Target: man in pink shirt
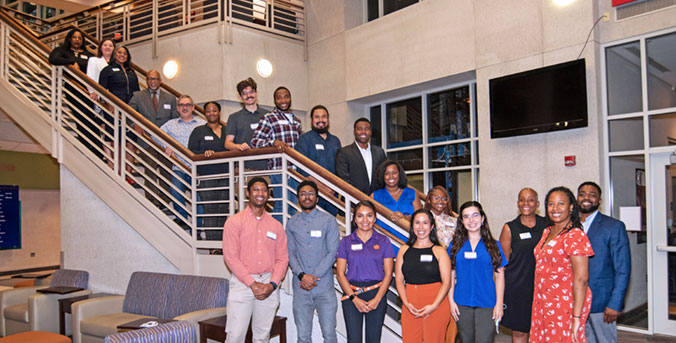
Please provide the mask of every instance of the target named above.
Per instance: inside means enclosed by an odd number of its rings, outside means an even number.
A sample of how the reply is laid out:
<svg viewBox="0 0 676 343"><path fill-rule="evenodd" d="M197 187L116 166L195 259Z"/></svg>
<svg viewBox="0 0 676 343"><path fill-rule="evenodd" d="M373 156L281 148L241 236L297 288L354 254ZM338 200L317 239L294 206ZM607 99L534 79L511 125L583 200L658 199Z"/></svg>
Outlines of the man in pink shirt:
<svg viewBox="0 0 676 343"><path fill-rule="evenodd" d="M269 196L268 182L259 176L249 180L246 191L249 202L245 209L229 218L224 225L223 242L223 257L232 273L227 305L226 343L244 343L250 319L254 343L269 342L270 331L279 303L279 295L278 286L285 275L288 263L287 237L282 225L264 210Z"/></svg>

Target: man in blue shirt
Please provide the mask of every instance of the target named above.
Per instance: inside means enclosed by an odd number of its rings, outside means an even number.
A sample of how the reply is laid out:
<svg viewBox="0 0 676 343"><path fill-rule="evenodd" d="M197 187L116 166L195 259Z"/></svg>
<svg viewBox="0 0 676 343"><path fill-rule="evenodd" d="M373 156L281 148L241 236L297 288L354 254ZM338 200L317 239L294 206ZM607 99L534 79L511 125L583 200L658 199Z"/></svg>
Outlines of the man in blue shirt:
<svg viewBox="0 0 676 343"><path fill-rule="evenodd" d="M296 150L321 166L335 175L335 159L337 151L341 148L341 142L337 137L329 133L329 113L327 108L322 105L316 105L310 110L311 120L311 130L301 135L296 144ZM319 200L318 205L325 210L335 216L338 212L336 207L318 195ZM307 176L312 180L316 182L318 187L328 194L333 194L333 191L328 187L320 183L313 176Z"/></svg>
<svg viewBox="0 0 676 343"><path fill-rule="evenodd" d="M290 266L293 272L293 312L297 330L299 343L311 343L313 315L316 308L319 318L319 322L325 343L337 343L336 328L337 299L333 285L333 279L332 268L334 263L339 242L339 230L335 218L317 209L318 189L316 184L312 181L304 181L297 187L298 205L302 210L289 219L286 229Z"/></svg>

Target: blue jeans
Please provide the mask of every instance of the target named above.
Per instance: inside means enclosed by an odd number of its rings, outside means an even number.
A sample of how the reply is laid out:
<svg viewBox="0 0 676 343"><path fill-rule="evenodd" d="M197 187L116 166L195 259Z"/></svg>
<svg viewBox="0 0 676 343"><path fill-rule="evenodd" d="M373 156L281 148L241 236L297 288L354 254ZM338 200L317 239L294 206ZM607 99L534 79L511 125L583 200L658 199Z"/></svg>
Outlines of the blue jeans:
<svg viewBox="0 0 676 343"><path fill-rule="evenodd" d="M365 318L366 323L365 332L365 342L370 343L380 343L387 306L387 298L383 297L375 310L365 313L359 312L353 302L349 299L342 301L342 307L347 333L347 343L362 343L362 329ZM359 294L358 297L366 301L373 299L376 295L379 289L377 288L367 292ZM373 282L350 282L350 284L359 287L366 287L378 283L378 281Z"/></svg>
<svg viewBox="0 0 676 343"><path fill-rule="evenodd" d="M331 287L324 291L318 292L316 290L308 291L302 290L297 279L294 279L293 290L293 313L297 331L298 343L312 343L312 331L314 311L316 309L318 314L319 322L322 333L324 343L337 343L336 326L337 301L335 289Z"/></svg>
<svg viewBox="0 0 676 343"><path fill-rule="evenodd" d="M279 198L280 200L274 201L273 208L273 212L277 213L281 213L283 210L283 199L281 199L283 195L282 188L281 186L272 187L273 191L273 198ZM292 189L295 191L299 183L293 178L288 178L287 185L290 188L287 193L289 202L297 205L297 197L295 193L292 193L290 189ZM270 180L272 184L282 184L282 174L270 175ZM289 216L293 216L296 212L294 208L289 205L288 208L288 212ZM273 215L274 218L283 223L281 215Z"/></svg>
<svg viewBox="0 0 676 343"><path fill-rule="evenodd" d="M174 208L183 218L188 219L187 212L176 203L177 201L184 205L187 203L184 196L185 190L188 188L178 179L172 175L171 180L172 184L177 188L171 187L170 190L170 194L172 195L173 205ZM182 179L188 183L191 183L191 176L186 173L177 170L173 170L177 175L181 176ZM204 205L197 205L197 214L204 214ZM202 226L202 218L197 218L197 226ZM200 197L198 192L196 199L196 201L200 201Z"/></svg>

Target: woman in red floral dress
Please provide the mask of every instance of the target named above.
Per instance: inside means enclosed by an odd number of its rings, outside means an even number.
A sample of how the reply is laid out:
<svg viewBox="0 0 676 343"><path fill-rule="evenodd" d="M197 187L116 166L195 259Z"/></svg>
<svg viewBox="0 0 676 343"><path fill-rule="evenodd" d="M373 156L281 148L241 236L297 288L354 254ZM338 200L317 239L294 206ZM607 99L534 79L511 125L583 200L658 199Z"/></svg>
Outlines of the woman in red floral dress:
<svg viewBox="0 0 676 343"><path fill-rule="evenodd" d="M544 230L540 241L534 250L536 260L534 293L530 337L530 342L564 342L585 343L585 324L590 311L592 295L588 285L588 258L594 254L590 242L581 228L578 205L572 192L564 187L558 187L549 191L546 198L546 213L549 226Z"/></svg>

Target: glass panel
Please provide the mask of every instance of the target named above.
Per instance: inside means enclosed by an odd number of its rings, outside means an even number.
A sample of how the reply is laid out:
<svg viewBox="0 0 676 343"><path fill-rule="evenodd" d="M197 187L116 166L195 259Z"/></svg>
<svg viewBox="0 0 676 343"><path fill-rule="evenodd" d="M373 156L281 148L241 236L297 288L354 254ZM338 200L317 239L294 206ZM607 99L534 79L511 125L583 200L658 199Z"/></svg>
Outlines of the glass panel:
<svg viewBox="0 0 676 343"><path fill-rule="evenodd" d="M607 48L606 54L608 101L608 112L610 115L617 114L637 112L642 110L641 72L640 61L640 49L638 41L634 42Z"/></svg>
<svg viewBox="0 0 676 343"><path fill-rule="evenodd" d="M379 104L378 106L374 106L370 108L370 114L371 128L372 134L370 143L376 146L382 146L382 138L381 115L381 107Z"/></svg>
<svg viewBox="0 0 676 343"><path fill-rule="evenodd" d="M676 246L676 226L673 221L676 217L676 210L673 205L676 203L676 165L671 165L666 167L666 193L665 204L667 208L667 227L665 233L667 236L667 246ZM668 320L676 320L676 253L669 252L667 256L667 262L668 274L667 278L668 282Z"/></svg>
<svg viewBox="0 0 676 343"><path fill-rule="evenodd" d="M387 149L393 148L414 145L422 143L422 119L421 98L418 97L410 99L404 100L392 103L386 105Z"/></svg>
<svg viewBox="0 0 676 343"><path fill-rule="evenodd" d="M429 143L459 139L468 138L470 134L470 108L469 85L461 88L441 92L428 95L427 101L428 111L428 139Z"/></svg>
<svg viewBox="0 0 676 343"><path fill-rule="evenodd" d="M608 121L609 133L609 147L611 152L631 150L638 150L643 149L643 117L633 118Z"/></svg>
<svg viewBox="0 0 676 343"><path fill-rule="evenodd" d="M475 155L475 162L478 166L480 164L479 157L479 142L477 139L475 142L474 140L475 147L475 151L474 149Z"/></svg>
<svg viewBox="0 0 676 343"><path fill-rule="evenodd" d="M649 117L650 147L676 145L676 114L672 113L671 114L655 115Z"/></svg>
<svg viewBox="0 0 676 343"><path fill-rule="evenodd" d="M434 172L430 173L431 181L430 186L434 186L439 185L446 188L449 192L452 209L457 213L459 206L464 202L472 200L472 187L471 172L468 168L467 170L458 170Z"/></svg>
<svg viewBox="0 0 676 343"><path fill-rule="evenodd" d="M384 15L386 15L395 11L399 10L416 3L419 1L417 0L383 0L383 11Z"/></svg>
<svg viewBox="0 0 676 343"><path fill-rule="evenodd" d="M676 106L676 93L675 89L676 81L676 33L673 33L665 35L646 39L647 62L648 100L649 110L667 108Z"/></svg>
<svg viewBox="0 0 676 343"><path fill-rule="evenodd" d="M379 16L379 1L381 0L368 0L367 3L367 21L371 21L377 19Z"/></svg>
<svg viewBox="0 0 676 343"><path fill-rule="evenodd" d="M22 12L30 15L37 16L37 5L32 3L24 2L22 4Z"/></svg>
<svg viewBox="0 0 676 343"><path fill-rule="evenodd" d="M643 155L634 155L630 156L616 156L610 158L610 173L612 188L606 197L612 197L612 216L619 219L619 207L624 206L640 206L642 210L643 225L645 228L646 208L645 162ZM647 271L647 248L645 232L628 232L632 261L630 281L625 299L625 309L618 319L618 324L632 326L647 329L648 325L648 296L646 279Z"/></svg>
<svg viewBox="0 0 676 343"><path fill-rule="evenodd" d="M419 170L423 169L422 154L422 149L410 149L412 150L407 150L392 152L388 152L387 155L389 159L399 162L405 170Z"/></svg>
<svg viewBox="0 0 676 343"><path fill-rule="evenodd" d="M417 173L415 174L409 174L405 175L407 176L408 185L412 187L421 192L425 191L424 190L424 175L421 173Z"/></svg>
<svg viewBox="0 0 676 343"><path fill-rule="evenodd" d="M470 165L471 163L471 151L470 147L471 143L467 142L468 143L461 143L438 146L428 148L429 155L429 168L440 168L457 166Z"/></svg>

